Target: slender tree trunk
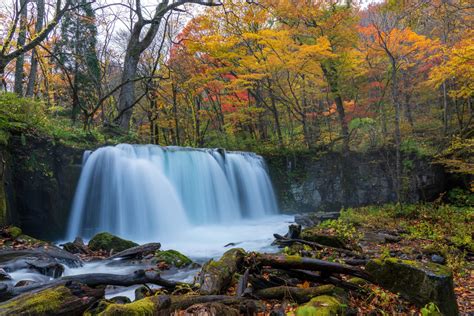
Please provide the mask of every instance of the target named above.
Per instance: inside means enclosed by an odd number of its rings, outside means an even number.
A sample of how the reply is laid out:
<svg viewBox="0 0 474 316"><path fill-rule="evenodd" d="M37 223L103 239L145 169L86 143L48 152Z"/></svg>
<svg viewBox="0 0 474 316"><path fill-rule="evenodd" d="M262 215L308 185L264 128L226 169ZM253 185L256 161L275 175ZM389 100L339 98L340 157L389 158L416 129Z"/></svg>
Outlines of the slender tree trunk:
<svg viewBox="0 0 474 316"><path fill-rule="evenodd" d="M401 204L401 141L400 118L400 105L398 93L398 87L397 76L396 61L391 57L392 74L392 78L391 82L392 86L392 100L394 108L395 114L395 130L394 132L396 156L395 169L395 188L397 196L397 201Z"/></svg>
<svg viewBox="0 0 474 316"><path fill-rule="evenodd" d="M448 102L447 91L446 82L443 82L442 86L443 98L443 127L444 135L446 135L448 134L449 122L449 115Z"/></svg>
<svg viewBox="0 0 474 316"><path fill-rule="evenodd" d="M14 91L17 95L22 96L23 94L24 66L25 56L23 52L17 57L15 66L14 87ZM26 42L27 25L28 21L27 16L27 0L21 0L20 3L21 12L20 13L20 21L19 32L17 42L17 47L19 48L24 46Z"/></svg>
<svg viewBox="0 0 474 316"><path fill-rule="evenodd" d="M173 101L173 114L175 126L175 145L179 146L180 144L179 125L178 111L177 96L177 88L173 83L172 87Z"/></svg>
<svg viewBox="0 0 474 316"><path fill-rule="evenodd" d="M283 145L283 139L281 130L281 126L279 116L278 110L276 106L276 101L274 96L273 93L270 93L271 104L273 117L274 117L276 132L277 132L278 142L281 148Z"/></svg>
<svg viewBox="0 0 474 316"><path fill-rule="evenodd" d="M25 95L28 97L32 97L34 95L34 91L38 69L38 57L37 50L33 48L31 58L31 64L30 68L31 68L29 76ZM45 4L44 0L36 0L37 6L37 19L35 27L35 31L37 35L43 28L45 11Z"/></svg>
<svg viewBox="0 0 474 316"><path fill-rule="evenodd" d="M338 117L341 128L341 134L343 138L343 148L344 152L349 152L349 132L348 125L345 118L345 111L341 94L339 90L338 85L337 71L332 64L326 65L322 64L323 73L324 73L328 81L331 92L334 98L334 100L338 114Z"/></svg>

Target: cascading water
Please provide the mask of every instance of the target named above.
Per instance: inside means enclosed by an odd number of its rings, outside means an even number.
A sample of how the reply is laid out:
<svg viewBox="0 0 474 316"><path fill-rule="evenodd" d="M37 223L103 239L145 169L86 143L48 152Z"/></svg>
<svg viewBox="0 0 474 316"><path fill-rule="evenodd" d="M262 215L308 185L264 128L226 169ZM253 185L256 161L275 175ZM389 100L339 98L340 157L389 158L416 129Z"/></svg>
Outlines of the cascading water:
<svg viewBox="0 0 474 316"><path fill-rule="evenodd" d="M260 218L266 215L276 214L278 209L271 182L269 178L263 158L252 153L226 152L220 150L183 148L179 147L162 147L154 145L130 145L123 144L113 147L105 147L84 154L83 169L76 193L68 228L67 238L71 239L77 236L88 238L98 232L105 231L134 240L154 240L175 235L191 227L216 224L232 224L251 218Z"/></svg>

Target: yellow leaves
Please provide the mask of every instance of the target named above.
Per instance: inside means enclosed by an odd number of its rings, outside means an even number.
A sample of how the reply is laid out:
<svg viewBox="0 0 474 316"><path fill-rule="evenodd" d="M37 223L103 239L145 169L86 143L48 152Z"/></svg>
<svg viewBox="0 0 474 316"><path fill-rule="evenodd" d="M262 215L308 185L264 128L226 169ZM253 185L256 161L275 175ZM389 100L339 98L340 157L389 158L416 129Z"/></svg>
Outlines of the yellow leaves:
<svg viewBox="0 0 474 316"><path fill-rule="evenodd" d="M433 68L430 74L430 83L439 88L445 81L450 80L454 81L456 83L456 87L449 91L451 97L468 99L474 95L474 31L470 31L471 35L461 41L451 48L446 48L443 57L444 61L438 66Z"/></svg>

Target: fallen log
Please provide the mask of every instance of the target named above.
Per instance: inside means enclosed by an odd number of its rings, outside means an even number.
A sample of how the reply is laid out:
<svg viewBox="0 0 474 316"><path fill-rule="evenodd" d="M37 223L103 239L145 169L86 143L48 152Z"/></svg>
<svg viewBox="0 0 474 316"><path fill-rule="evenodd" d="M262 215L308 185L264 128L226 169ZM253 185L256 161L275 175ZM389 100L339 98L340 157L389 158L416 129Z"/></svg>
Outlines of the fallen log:
<svg viewBox="0 0 474 316"><path fill-rule="evenodd" d="M81 315L91 306L104 296L104 289L93 289L76 282L70 282L60 285L47 287L40 290L24 294L16 297L6 302L0 303L0 315Z"/></svg>
<svg viewBox="0 0 474 316"><path fill-rule="evenodd" d="M305 303L309 301L314 297L322 295L332 295L336 287L332 285L321 285L321 286L305 288L282 286L263 289L254 292L254 296L259 299L270 300L278 300L289 299L300 304Z"/></svg>
<svg viewBox="0 0 474 316"><path fill-rule="evenodd" d="M116 259L120 258L121 259L142 258L149 254L155 253L155 252L161 248L161 244L159 243L150 243L146 244L130 248L115 254L109 257L109 259Z"/></svg>
<svg viewBox="0 0 474 316"><path fill-rule="evenodd" d="M243 275L239 278L236 294L238 297L242 297L246 293L248 281L249 281L249 269L246 269L246 270Z"/></svg>
<svg viewBox="0 0 474 316"><path fill-rule="evenodd" d="M172 291L177 286L185 283L171 281L161 278L160 272L139 270L129 275L101 274L103 273L68 276L53 280L47 283L35 283L30 285L19 287L6 287L0 288L0 300L5 300L26 293L39 290L46 287L57 286L73 282L80 283L90 287L94 287L103 285L126 286L130 286L138 284L153 284L161 286Z"/></svg>
<svg viewBox="0 0 474 316"><path fill-rule="evenodd" d="M221 258L217 261L211 260L203 266L199 276L200 289L199 292L204 295L215 295L224 293L232 280L234 273L238 272L241 267L245 254L244 249L236 248L225 252Z"/></svg>
<svg viewBox="0 0 474 316"><path fill-rule="evenodd" d="M373 277L368 273L358 268L333 262L316 259L300 257L300 256L275 255L265 254L258 254L254 253L252 259L260 266L268 266L275 268L286 270L296 269L301 270L318 271L325 272L330 274L335 273L349 275L358 277L374 283Z"/></svg>
<svg viewBox="0 0 474 316"><path fill-rule="evenodd" d="M333 276L322 276L313 272L306 271L302 270L283 270L289 275L298 278L298 279L315 283L330 284L342 288L349 290L356 291L363 291L363 288L362 288L356 284L344 281L340 279Z"/></svg>
<svg viewBox="0 0 474 316"><path fill-rule="evenodd" d="M357 258L365 258L364 256L360 254L350 250L341 248L333 247L324 245L314 242L301 239L291 239L284 236L282 236L278 234L274 234L275 240L276 238L275 243L282 245L291 245L295 243L299 243L305 245L307 245L315 249L328 249L351 256Z"/></svg>

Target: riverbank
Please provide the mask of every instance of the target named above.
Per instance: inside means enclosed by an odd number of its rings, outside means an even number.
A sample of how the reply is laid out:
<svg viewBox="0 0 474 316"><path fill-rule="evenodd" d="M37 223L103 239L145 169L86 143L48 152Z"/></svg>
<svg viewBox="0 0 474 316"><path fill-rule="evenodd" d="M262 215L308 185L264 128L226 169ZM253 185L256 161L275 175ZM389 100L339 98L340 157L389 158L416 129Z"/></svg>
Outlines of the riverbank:
<svg viewBox="0 0 474 316"><path fill-rule="evenodd" d="M329 315L344 313L355 314L384 313L436 315L436 309L450 308L449 304L440 306L419 300L419 293L403 291L403 286L410 288L410 283L419 284L427 271L439 275L442 282L453 282L460 314L473 313L472 236L472 208L432 204L408 205L402 209L395 206L361 208L343 211L340 218L319 223L316 217L307 216L302 232L298 225L292 225L288 235L276 230L277 242L270 248L271 237L259 252L229 249L243 244L231 243L221 249L227 253L223 258L216 251L213 262L203 258L195 260L191 252L182 251L185 256L159 249L151 248L119 254L112 249L98 249L94 246L82 245L87 253L69 255L76 257L83 268L76 267L77 271L111 273L115 276L92 287L90 276L81 279L92 290L104 290L88 303L80 307L85 314L105 314L136 311L146 305L149 312L169 312L171 308L190 311L212 310L238 314L251 315L252 310L268 314L273 311L300 315L311 306L321 311L329 307ZM19 252L34 248L51 249L55 247L24 236L11 230L2 232L0 258L4 267L11 269L12 265L5 265L5 251ZM390 268L390 275L405 267L402 263L410 263L410 276L402 281L409 283L394 286L374 267L374 262L400 262ZM108 281L117 284L125 276L138 284L128 289L128 294L134 302L112 296L127 294L127 290L109 286L104 288ZM1 309L15 302L24 308L29 308L24 295L0 304ZM160 272L160 279L148 273L146 279L140 279L132 272L139 269ZM77 276L68 266L63 276L56 274L57 279L40 280L49 283ZM62 258L57 254L51 255L60 265L67 266L72 264L61 249ZM41 274L33 260L29 269ZM222 261L227 266L235 266L230 271L221 269ZM149 288L140 288L140 282L150 281ZM355 281L354 276L361 277L367 281ZM49 309L47 314L55 313L55 309ZM431 292L437 292L433 282ZM242 312L243 305L251 309ZM274 254L265 256L261 251ZM440 297L432 296L435 301Z"/></svg>

